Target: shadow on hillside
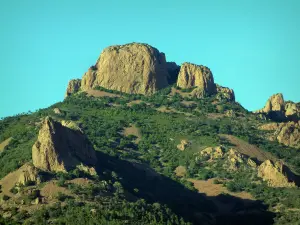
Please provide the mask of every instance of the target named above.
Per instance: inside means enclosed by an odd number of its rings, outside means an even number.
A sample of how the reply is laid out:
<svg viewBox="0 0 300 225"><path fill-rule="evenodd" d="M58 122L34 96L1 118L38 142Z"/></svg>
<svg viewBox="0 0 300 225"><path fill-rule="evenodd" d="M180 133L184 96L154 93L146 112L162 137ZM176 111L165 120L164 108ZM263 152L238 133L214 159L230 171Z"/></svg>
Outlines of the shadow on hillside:
<svg viewBox="0 0 300 225"><path fill-rule="evenodd" d="M132 193L139 198L143 198L149 202L158 202L166 205L179 215L182 216L185 220L190 221L194 224L251 224L273 224L273 220L274 214L266 211L266 207L260 201L246 200L231 196L227 196L208 197L188 189L181 184L165 176L159 174L147 166L119 159L97 151L99 175L105 170L115 171L121 178L121 182L124 188ZM213 202L221 202L227 209L226 204L233 206L230 210L223 214ZM133 190L135 188L139 190L137 194Z"/></svg>

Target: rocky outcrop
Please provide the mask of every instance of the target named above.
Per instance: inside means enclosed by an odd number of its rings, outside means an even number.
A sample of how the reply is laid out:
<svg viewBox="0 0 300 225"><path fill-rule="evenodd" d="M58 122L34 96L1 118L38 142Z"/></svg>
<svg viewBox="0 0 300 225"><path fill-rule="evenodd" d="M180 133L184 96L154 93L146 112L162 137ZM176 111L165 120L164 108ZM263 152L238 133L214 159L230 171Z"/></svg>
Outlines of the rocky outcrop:
<svg viewBox="0 0 300 225"><path fill-rule="evenodd" d="M264 108L253 112L256 113L261 113L267 115L267 117L273 120L278 121L298 121L300 117L300 108L294 103L290 101L285 102L282 94L278 93L271 96L268 100Z"/></svg>
<svg viewBox="0 0 300 225"><path fill-rule="evenodd" d="M64 126L71 129L77 131L81 131L79 132L83 133L82 129L80 128L78 124L77 125L74 121L70 121L62 120L61 122L62 126Z"/></svg>
<svg viewBox="0 0 300 225"><path fill-rule="evenodd" d="M246 158L245 156L234 149L231 148L228 152L227 155L227 157L229 165L228 169L231 170L236 170L242 165L246 165Z"/></svg>
<svg viewBox="0 0 300 225"><path fill-rule="evenodd" d="M209 147L204 149L200 151L200 155L205 157L209 157L211 160L219 158L222 158L224 154L224 148L221 146L217 146L219 147Z"/></svg>
<svg viewBox="0 0 300 225"><path fill-rule="evenodd" d="M299 123L295 122L282 123L278 129L276 131L274 135L278 141L280 143L284 144L284 145L296 148L300 148L300 121L297 122Z"/></svg>
<svg viewBox="0 0 300 225"><path fill-rule="evenodd" d="M235 95L233 90L229 88L220 86L221 85L217 85L217 96L216 96L219 101L225 100L230 101L235 101Z"/></svg>
<svg viewBox="0 0 300 225"><path fill-rule="evenodd" d="M260 177L265 181L267 182L269 186L274 187L294 187L295 185L295 183L293 182L289 182L288 178L287 177L283 172L283 164L282 164L279 162L273 163L269 160L267 160L261 164L258 168L258 177Z"/></svg>
<svg viewBox="0 0 300 225"><path fill-rule="evenodd" d="M300 121L296 122L290 121L292 122L280 123L271 123L262 125L258 128L261 130L272 131L274 131L274 133L268 134L266 134L267 139L271 140L272 141L276 141L276 140L280 143L284 144L284 145L296 148L300 148Z"/></svg>
<svg viewBox="0 0 300 225"><path fill-rule="evenodd" d="M62 114L61 110L58 108L54 108L53 111L55 114L60 115Z"/></svg>
<svg viewBox="0 0 300 225"><path fill-rule="evenodd" d="M226 100L227 101L235 101L235 97L234 92L232 89L218 85L214 83L214 78L210 69L206 67L201 65L197 65L190 63L183 63L180 68L179 74L178 76L177 85L179 88L186 89L195 88L190 92L191 97L201 98L212 95L216 94L217 100L222 101Z"/></svg>
<svg viewBox="0 0 300 225"><path fill-rule="evenodd" d="M180 144L177 145L177 148L182 151L184 151L190 144L191 143L187 140L183 139L184 140L181 140Z"/></svg>
<svg viewBox="0 0 300 225"><path fill-rule="evenodd" d="M183 63L181 66L179 73L177 82L177 86L183 89L186 89L196 87L196 89L191 94L199 98L207 95L211 95L216 93L216 85L215 85L213 76L209 68L205 67L206 66L197 65L190 63Z"/></svg>
<svg viewBox="0 0 300 225"><path fill-rule="evenodd" d="M38 139L35 143L32 148L32 157L34 166L43 170L48 171L52 171L56 172L63 171L67 171L74 168L82 163L91 166L95 165L97 161L96 155L94 150L85 136L79 131L70 129L64 126L60 123L55 121L48 116L44 121L41 128L39 132Z"/></svg>
<svg viewBox="0 0 300 225"><path fill-rule="evenodd" d="M29 182L33 182L37 184L41 182L41 181L38 175L38 169L33 166L29 164L24 164L19 170L19 174L18 183L24 185L28 184Z"/></svg>
<svg viewBox="0 0 300 225"><path fill-rule="evenodd" d="M70 95L79 91L81 87L81 79L73 79L69 81L65 96L65 97L70 96Z"/></svg>
<svg viewBox="0 0 300 225"><path fill-rule="evenodd" d="M131 44L111 46L103 50L95 65L90 68L84 75L82 79L81 86L82 90L86 90L101 86L108 89L115 90L127 93L138 94L152 94L158 90L167 86L168 85L167 78L168 76L167 65L164 53L159 52L156 48L146 44L133 43Z"/></svg>
<svg viewBox="0 0 300 225"><path fill-rule="evenodd" d="M291 121L295 121L299 120L300 116L300 108L296 103L289 101L287 102L285 102L285 115L287 119Z"/></svg>
<svg viewBox="0 0 300 225"><path fill-rule="evenodd" d="M280 127L280 124L278 123L267 123L269 124L264 124L258 127L258 129L268 131L274 131Z"/></svg>

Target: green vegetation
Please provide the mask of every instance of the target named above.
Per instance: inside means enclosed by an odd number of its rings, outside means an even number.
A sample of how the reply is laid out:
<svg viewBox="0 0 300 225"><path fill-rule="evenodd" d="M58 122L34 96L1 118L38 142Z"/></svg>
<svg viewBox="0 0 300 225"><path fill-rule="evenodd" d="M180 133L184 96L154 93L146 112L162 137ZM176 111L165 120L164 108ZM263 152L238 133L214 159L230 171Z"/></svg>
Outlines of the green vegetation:
<svg viewBox="0 0 300 225"><path fill-rule="evenodd" d="M276 216L276 222L280 224L296 222L299 216L295 211L289 209L300 209L300 190L296 188L271 188L259 179L251 169L242 167L236 171L229 172L224 169L225 160L216 160L212 163L206 158L197 157L197 153L204 148L222 145L227 149L233 146L225 140L220 138L219 134L228 134L236 136L258 146L262 149L287 162L294 172L300 172L300 152L263 139L263 133L255 128L261 121L244 109L239 104L226 101L216 101L215 95L203 99L185 98L178 94L171 95L171 87L162 90L151 96L131 95L109 90L99 87L98 90L117 94L122 97L87 97L83 92L67 97L64 101L34 113L5 118L0 121L0 142L12 136L12 140L0 156L0 178L15 170L31 159L31 148L36 140L41 119L49 115L57 120L73 120L78 124L87 136L97 153L99 161L99 177L93 177L77 169L68 173L44 174L43 180L57 179L57 185L71 191L72 197L62 193L57 195L57 200L64 203L40 209L31 215L23 211L17 212L14 217L19 223L38 224L49 221L53 224L183 224L189 221L193 223L194 215L199 212L205 214L216 213L216 207L211 201L198 194L192 184L186 178L205 180L216 177L215 184L221 183L231 192L248 191L263 205L261 212L274 211L275 207L281 207ZM123 136L123 129L134 125L140 130L141 138L137 144L135 135ZM85 187L67 182L78 177L87 177L94 182ZM184 178L177 178L173 171L179 166L184 166L187 170ZM183 138L191 143L184 151L177 150L177 146ZM218 201L225 202L233 200L230 196L223 194L218 197ZM33 192L27 198L29 202L39 197L39 193ZM63 113L58 115L53 112L53 108L59 108ZM230 109L234 112L233 117L224 116ZM128 103L138 100L142 101L129 107ZM162 112L158 109L163 106L171 111ZM0 218L0 223L9 224L6 220ZM189 202L189 208L180 207ZM194 104L184 104L184 100ZM209 219L201 214L205 221ZM193 90L183 90L188 93Z"/></svg>

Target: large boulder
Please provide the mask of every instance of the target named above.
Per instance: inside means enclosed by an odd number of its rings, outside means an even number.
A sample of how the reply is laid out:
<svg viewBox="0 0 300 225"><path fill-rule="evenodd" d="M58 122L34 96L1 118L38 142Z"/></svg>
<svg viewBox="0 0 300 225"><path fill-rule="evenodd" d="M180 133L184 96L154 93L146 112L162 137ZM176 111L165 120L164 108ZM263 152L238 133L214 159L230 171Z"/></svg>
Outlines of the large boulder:
<svg viewBox="0 0 300 225"><path fill-rule="evenodd" d="M199 98L200 97L207 95L211 95L216 93L216 84L214 83L214 79L210 69L204 66L192 64L193 63L183 63L181 66L179 73L177 82L177 86L183 89L187 89L195 87L197 88L193 91L195 96Z"/></svg>
<svg viewBox="0 0 300 225"><path fill-rule="evenodd" d="M287 175L288 174L284 174L283 165L282 163L278 162L274 163L269 160L265 160L258 168L258 177L260 177L265 181L267 182L269 186L274 187L294 187L295 185L295 183L293 182L289 182Z"/></svg>
<svg viewBox="0 0 300 225"><path fill-rule="evenodd" d="M79 91L81 87L81 79L73 79L69 81L65 96L65 97L70 96L70 95Z"/></svg>
<svg viewBox="0 0 300 225"><path fill-rule="evenodd" d="M32 148L32 157L34 166L43 170L48 171L58 172L60 171L64 172L73 169L79 165L84 164L89 166L93 166L96 164L97 160L94 149L91 146L87 138L83 135L81 131L71 129L65 126L60 123L55 121L48 116L44 121L41 128L39 132L38 139L35 143Z"/></svg>
<svg viewBox="0 0 300 225"><path fill-rule="evenodd" d="M92 89L98 86L127 93L138 94L152 94L158 90L163 88L168 85L167 79L168 75L166 59L164 53L159 52L157 49L147 44L131 43L131 44L111 46L103 50L95 65L90 68L83 76L81 84L81 88L84 90Z"/></svg>

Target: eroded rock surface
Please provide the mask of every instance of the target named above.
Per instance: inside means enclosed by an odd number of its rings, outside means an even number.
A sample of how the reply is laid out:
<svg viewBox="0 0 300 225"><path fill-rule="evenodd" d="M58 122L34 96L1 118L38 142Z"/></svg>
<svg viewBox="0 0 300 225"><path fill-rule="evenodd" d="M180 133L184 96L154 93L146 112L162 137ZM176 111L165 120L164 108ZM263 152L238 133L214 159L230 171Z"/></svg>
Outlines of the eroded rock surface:
<svg viewBox="0 0 300 225"><path fill-rule="evenodd" d="M181 66L179 73L177 82L177 86L181 88L186 89L194 87L198 87L193 91L196 97L202 97L206 95L216 94L216 85L215 85L213 76L209 68L205 67L206 66L197 65L190 63L183 63Z"/></svg>
<svg viewBox="0 0 300 225"><path fill-rule="evenodd" d="M79 91L81 87L81 79L73 79L69 81L66 92L65 97L69 96L70 95Z"/></svg>
<svg viewBox="0 0 300 225"><path fill-rule="evenodd" d="M146 44L132 43L131 44L111 46L103 50L95 65L90 68L84 75L82 79L81 86L82 90L86 90L101 86L108 89L115 90L127 93L138 94L152 94L158 90L167 86L168 84L167 79L169 75L167 69L167 65L165 55L152 46Z"/></svg>
<svg viewBox="0 0 300 225"><path fill-rule="evenodd" d="M209 147L204 149L200 151L200 155L203 156L208 157L213 160L213 159L222 158L224 154L224 148L221 146L217 146L219 147Z"/></svg>
<svg viewBox="0 0 300 225"><path fill-rule="evenodd" d="M258 168L258 177L260 177L264 180L267 181L268 185L272 187L294 187L295 185L295 183L289 181L286 175L283 174L283 165L279 162L273 163L269 160L267 160L261 164Z"/></svg>
<svg viewBox="0 0 300 225"><path fill-rule="evenodd" d="M79 131L73 130L68 128L64 126L60 123L55 121L48 116L44 121L41 128L39 132L38 139L35 143L32 148L32 157L34 166L43 170L48 171L52 171L56 172L61 171L67 171L74 168L82 163L88 165L92 166L96 164L97 160L94 150L85 136Z"/></svg>
<svg viewBox="0 0 300 225"><path fill-rule="evenodd" d="M266 115L271 119L277 121L298 121L300 117L300 109L297 105L296 103L289 101L284 101L283 95L281 93L277 93L277 94L272 95L268 100L264 108L253 112L256 113L261 113Z"/></svg>

